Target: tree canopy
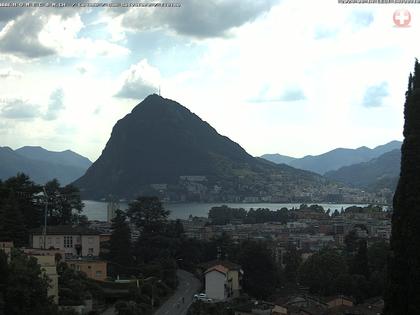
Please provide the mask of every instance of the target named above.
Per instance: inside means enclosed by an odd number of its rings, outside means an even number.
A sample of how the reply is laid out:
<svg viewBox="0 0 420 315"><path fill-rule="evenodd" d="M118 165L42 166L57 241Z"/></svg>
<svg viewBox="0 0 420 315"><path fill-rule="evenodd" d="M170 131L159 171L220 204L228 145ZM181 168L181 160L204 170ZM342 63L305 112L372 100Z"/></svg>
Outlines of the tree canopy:
<svg viewBox="0 0 420 315"><path fill-rule="evenodd" d="M420 63L416 60L413 74L410 73L404 109L405 122L404 127L404 140L401 150L401 170L399 180L393 201L392 234L390 245L391 251L388 268L388 277L386 293L384 315L409 314L420 314L420 252L418 248L420 241L420 129Z"/></svg>

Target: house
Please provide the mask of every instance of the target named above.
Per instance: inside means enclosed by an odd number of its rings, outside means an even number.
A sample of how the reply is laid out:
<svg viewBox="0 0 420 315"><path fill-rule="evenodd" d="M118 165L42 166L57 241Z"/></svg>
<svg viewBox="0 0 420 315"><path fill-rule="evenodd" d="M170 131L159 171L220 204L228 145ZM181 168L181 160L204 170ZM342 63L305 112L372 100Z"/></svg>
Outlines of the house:
<svg viewBox="0 0 420 315"><path fill-rule="evenodd" d="M239 265L226 261L214 261L206 264L206 268L204 272L205 282L205 292L207 297L216 300L226 300L226 299L239 296L240 290L240 281L242 273L241 267Z"/></svg>
<svg viewBox="0 0 420 315"><path fill-rule="evenodd" d="M44 243L43 228L41 227L30 231L30 243L33 248L51 248L63 250L66 257L77 256L98 256L100 251L100 232L85 227L66 225L59 225L57 226L48 226L46 235L45 246Z"/></svg>
<svg viewBox="0 0 420 315"><path fill-rule="evenodd" d="M35 258L40 267L43 272L50 280L49 285L48 292L48 296L52 296L55 303L58 304L58 294L59 290L58 283L58 274L56 269L56 265L58 261L59 254L61 255L60 251L55 250L33 249L23 249L24 253L29 256Z"/></svg>
<svg viewBox="0 0 420 315"><path fill-rule="evenodd" d="M66 260L69 267L77 271L84 272L88 278L95 280L101 281L105 281L107 277L107 262L103 260L97 259L93 257L79 257L77 258L71 258Z"/></svg>

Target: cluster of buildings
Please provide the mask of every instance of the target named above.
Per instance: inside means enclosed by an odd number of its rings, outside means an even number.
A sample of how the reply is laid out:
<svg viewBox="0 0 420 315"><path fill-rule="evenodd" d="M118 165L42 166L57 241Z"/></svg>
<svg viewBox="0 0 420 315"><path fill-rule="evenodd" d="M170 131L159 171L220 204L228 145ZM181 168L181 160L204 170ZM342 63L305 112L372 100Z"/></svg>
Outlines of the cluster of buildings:
<svg viewBox="0 0 420 315"><path fill-rule="evenodd" d="M257 301L253 301L234 307L234 314L237 315L362 315L381 315L384 306L384 302L382 298L373 298L366 301L364 303L355 305L353 299L341 295L322 298L305 294L300 294L285 298L281 298L272 303Z"/></svg>
<svg viewBox="0 0 420 315"><path fill-rule="evenodd" d="M253 203L263 202L272 203L284 203L296 201L303 202L321 202L326 201L330 202L351 203L364 203L387 204L394 193L388 189L384 189L374 192L366 191L356 188L347 187L334 183L319 183L315 185L313 181L302 179L297 184L294 178L287 178L286 175L272 174L270 175L260 175L252 177L246 176L238 176L235 180L219 179L215 181L205 176L191 175L179 176L177 184L159 183L149 185L144 189L150 190L164 202L185 202L189 201L212 202L216 202L220 201L234 203L240 202Z"/></svg>
<svg viewBox="0 0 420 315"><path fill-rule="evenodd" d="M316 252L323 248L327 247L331 248L344 246L345 236L351 231L355 231L358 237L367 239L368 244L383 240L384 241L389 241L391 234L391 227L390 212L384 212L343 213L332 217L326 214L308 210L295 210L298 215L294 221L283 224L279 222L272 222L253 224L244 224L240 221L236 221L234 224L220 225L212 225L209 218L191 217L187 220L182 221L187 238L188 237L200 240L209 240L225 235L229 235L234 241L253 240L259 240L266 241L270 243L277 260L283 262L283 256L287 248L294 247L303 253L303 258L308 257L311 253Z"/></svg>
<svg viewBox="0 0 420 315"><path fill-rule="evenodd" d="M23 253L36 259L44 273L50 280L50 285L48 291L48 296L52 296L54 301L58 303L59 296L57 264L64 261L71 268L85 273L87 277L97 281L105 281L107 278L107 262L98 257L101 251L101 244L109 240L111 234L104 234L96 230L80 226L62 225L56 226L48 226L45 235L42 227L30 231L30 248L19 248ZM13 247L13 242L0 242L0 250L3 250L9 258ZM87 310L83 305L84 311Z"/></svg>

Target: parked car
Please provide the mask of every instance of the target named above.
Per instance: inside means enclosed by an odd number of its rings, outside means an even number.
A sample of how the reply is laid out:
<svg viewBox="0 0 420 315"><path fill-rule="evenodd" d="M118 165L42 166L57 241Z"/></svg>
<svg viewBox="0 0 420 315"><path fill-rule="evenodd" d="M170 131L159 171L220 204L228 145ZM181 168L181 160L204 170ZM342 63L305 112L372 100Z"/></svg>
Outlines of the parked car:
<svg viewBox="0 0 420 315"><path fill-rule="evenodd" d="M212 299L207 297L205 293L198 293L200 294L195 294L194 296L194 300L196 300L210 303L214 301Z"/></svg>
<svg viewBox="0 0 420 315"><path fill-rule="evenodd" d="M207 297L205 293L198 293L200 294L195 294L194 297L194 299L199 300L203 300L207 299Z"/></svg>

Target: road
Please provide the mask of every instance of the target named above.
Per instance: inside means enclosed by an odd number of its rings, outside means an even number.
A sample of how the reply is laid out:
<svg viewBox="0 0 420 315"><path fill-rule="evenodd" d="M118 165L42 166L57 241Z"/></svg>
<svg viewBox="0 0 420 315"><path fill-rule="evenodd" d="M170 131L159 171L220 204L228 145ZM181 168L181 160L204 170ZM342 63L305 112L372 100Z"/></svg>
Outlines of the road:
<svg viewBox="0 0 420 315"><path fill-rule="evenodd" d="M179 281L178 288L174 293L155 313L155 315L186 315L188 308L191 304L193 299L193 295L198 292L201 286L200 281L196 278L190 273L183 270L178 270L177 274Z"/></svg>

